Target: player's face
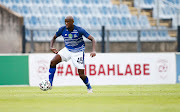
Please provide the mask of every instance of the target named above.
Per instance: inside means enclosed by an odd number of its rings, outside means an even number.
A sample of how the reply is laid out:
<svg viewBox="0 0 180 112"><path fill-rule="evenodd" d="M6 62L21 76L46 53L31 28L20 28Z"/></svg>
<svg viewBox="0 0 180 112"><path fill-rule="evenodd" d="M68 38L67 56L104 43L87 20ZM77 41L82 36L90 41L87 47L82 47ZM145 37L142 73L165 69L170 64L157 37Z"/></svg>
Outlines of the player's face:
<svg viewBox="0 0 180 112"><path fill-rule="evenodd" d="M72 19L65 19L65 24L67 29L68 27L68 29L72 27L74 22Z"/></svg>

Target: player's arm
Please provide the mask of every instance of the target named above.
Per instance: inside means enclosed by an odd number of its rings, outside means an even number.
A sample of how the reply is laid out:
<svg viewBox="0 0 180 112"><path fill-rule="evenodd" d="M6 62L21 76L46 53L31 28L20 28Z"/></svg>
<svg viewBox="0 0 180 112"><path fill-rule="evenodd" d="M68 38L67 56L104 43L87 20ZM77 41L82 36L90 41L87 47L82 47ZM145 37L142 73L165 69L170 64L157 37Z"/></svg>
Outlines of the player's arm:
<svg viewBox="0 0 180 112"><path fill-rule="evenodd" d="M53 53L57 54L58 53L57 48L56 50L53 46L55 42L56 38L60 36L62 32L63 28L64 27L62 27L58 29L56 33L53 37L50 43L50 49Z"/></svg>
<svg viewBox="0 0 180 112"><path fill-rule="evenodd" d="M53 53L57 54L58 53L57 49L53 47L54 44L57 37L56 34L55 34L50 43L50 49Z"/></svg>
<svg viewBox="0 0 180 112"><path fill-rule="evenodd" d="M90 34L88 37L88 39L92 41L92 51L90 55L92 57L96 56L96 42L94 38L94 36L93 38Z"/></svg>

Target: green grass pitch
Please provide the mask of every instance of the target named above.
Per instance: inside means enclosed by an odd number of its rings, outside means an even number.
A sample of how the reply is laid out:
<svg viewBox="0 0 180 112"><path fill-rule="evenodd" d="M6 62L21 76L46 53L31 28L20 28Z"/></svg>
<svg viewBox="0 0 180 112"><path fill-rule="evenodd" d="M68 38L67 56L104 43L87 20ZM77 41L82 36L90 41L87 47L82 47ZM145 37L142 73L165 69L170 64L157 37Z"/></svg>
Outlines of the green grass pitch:
<svg viewBox="0 0 180 112"><path fill-rule="evenodd" d="M88 94L85 86L63 87L55 87L51 90L47 91L42 91L37 87L0 87L0 112L180 112L180 84L173 85L130 85L132 86L127 85L115 86L93 86L94 92L93 94Z"/></svg>

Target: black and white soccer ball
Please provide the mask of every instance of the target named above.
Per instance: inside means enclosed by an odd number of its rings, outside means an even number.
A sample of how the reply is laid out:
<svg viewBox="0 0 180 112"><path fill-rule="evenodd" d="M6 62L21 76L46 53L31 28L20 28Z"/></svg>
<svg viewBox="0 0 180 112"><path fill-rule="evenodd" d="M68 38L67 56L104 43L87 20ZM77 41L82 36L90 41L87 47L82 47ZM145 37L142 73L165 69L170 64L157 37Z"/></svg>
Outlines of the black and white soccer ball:
<svg viewBox="0 0 180 112"><path fill-rule="evenodd" d="M42 80L39 84L40 89L43 91L47 91L49 88L50 90L51 84L48 80Z"/></svg>

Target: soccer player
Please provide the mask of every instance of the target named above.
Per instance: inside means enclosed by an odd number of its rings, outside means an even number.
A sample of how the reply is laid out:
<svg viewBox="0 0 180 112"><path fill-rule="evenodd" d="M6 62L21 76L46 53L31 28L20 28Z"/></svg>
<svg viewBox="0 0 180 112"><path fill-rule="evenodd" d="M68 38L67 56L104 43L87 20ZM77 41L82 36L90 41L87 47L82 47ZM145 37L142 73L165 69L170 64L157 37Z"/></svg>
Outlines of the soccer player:
<svg viewBox="0 0 180 112"><path fill-rule="evenodd" d="M96 56L95 45L96 47L96 42L94 38L82 28L73 24L74 22L74 20L72 16L67 16L65 19L65 26L60 27L52 39L50 43L50 48L52 52L56 54L54 58L51 60L49 72L50 73L49 78L49 80L51 84L51 87L52 89L52 85L55 71L56 71L56 65L61 62L63 61L67 61L71 59L75 67L77 67L78 71L78 73L80 77L87 87L88 93L92 93L93 91L87 76L84 73L85 66L84 63L84 56L85 44L83 40L83 35L87 38L92 41L92 51L90 54L91 58L92 57ZM53 46L54 43L56 38L60 36L61 36L61 34L64 39L65 45L65 47L58 52Z"/></svg>

